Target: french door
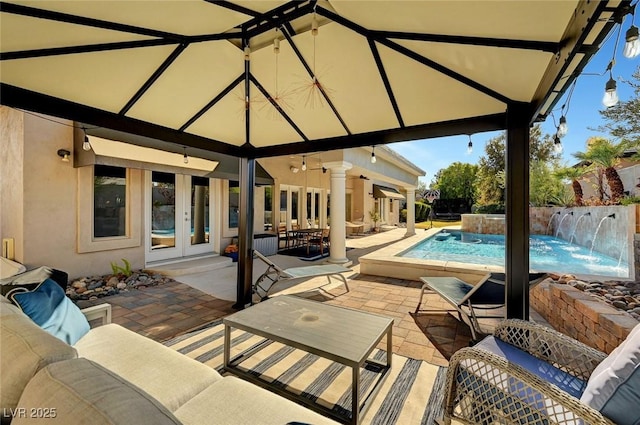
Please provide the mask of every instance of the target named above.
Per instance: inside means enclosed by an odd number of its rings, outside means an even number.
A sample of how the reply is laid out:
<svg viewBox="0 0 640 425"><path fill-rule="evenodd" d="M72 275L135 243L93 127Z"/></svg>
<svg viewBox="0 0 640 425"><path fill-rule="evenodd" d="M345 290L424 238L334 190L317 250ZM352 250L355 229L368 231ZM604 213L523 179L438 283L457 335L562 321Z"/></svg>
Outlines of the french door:
<svg viewBox="0 0 640 425"><path fill-rule="evenodd" d="M146 262L173 259L207 253L213 253L214 239L210 225L212 212L211 204L212 194L210 179L206 178L153 171L147 171L145 176L146 198L145 218L146 236Z"/></svg>

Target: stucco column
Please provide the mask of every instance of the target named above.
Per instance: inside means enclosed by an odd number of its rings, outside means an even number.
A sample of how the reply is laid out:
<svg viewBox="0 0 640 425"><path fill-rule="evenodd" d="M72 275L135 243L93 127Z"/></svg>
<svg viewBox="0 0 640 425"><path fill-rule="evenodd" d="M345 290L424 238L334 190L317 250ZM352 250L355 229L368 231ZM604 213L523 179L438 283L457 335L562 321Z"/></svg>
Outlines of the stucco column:
<svg viewBox="0 0 640 425"><path fill-rule="evenodd" d="M415 188L411 187L411 188L407 187L406 190L407 210L407 214L406 221L407 219L406 228L407 230L405 236L411 236L415 235Z"/></svg>
<svg viewBox="0 0 640 425"><path fill-rule="evenodd" d="M330 184L331 191L330 196L330 204L331 208L330 215L330 256L328 260L331 263L343 264L349 261L346 256L346 215L345 211L346 187L346 170L351 169L352 163L341 161L332 162L323 163L323 167L328 169L331 173Z"/></svg>

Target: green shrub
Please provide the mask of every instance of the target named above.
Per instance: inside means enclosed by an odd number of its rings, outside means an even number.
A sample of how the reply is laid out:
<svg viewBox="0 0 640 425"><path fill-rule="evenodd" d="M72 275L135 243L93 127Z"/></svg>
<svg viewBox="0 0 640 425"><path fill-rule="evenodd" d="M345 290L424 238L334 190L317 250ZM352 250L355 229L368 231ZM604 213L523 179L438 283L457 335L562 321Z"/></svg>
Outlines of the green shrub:
<svg viewBox="0 0 640 425"><path fill-rule="evenodd" d="M118 266L116 262L111 262L112 274L115 275L121 274L127 277L131 276L132 272L131 268L131 264L125 259L123 258L122 260L124 264L124 267L122 267Z"/></svg>
<svg viewBox="0 0 640 425"><path fill-rule="evenodd" d="M625 206L633 204L640 204L640 197L636 196L630 196L620 199L620 204Z"/></svg>
<svg viewBox="0 0 640 425"><path fill-rule="evenodd" d="M497 204L475 205L472 209L474 213L479 214L505 214L505 208L503 204L499 203Z"/></svg>

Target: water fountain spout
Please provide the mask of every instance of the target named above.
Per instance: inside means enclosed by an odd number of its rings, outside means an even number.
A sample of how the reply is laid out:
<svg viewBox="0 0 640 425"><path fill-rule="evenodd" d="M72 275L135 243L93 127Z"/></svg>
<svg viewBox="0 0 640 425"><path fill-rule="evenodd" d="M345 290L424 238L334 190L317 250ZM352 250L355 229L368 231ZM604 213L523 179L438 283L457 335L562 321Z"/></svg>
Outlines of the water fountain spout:
<svg viewBox="0 0 640 425"><path fill-rule="evenodd" d="M615 219L615 213L609 215L602 218L599 223L594 234L593 240L591 246L589 257L592 257L592 253L596 244L598 234L601 227L604 221L608 219Z"/></svg>
<svg viewBox="0 0 640 425"><path fill-rule="evenodd" d="M551 225L553 222L553 220L556 216L557 215L559 216L561 213L561 211L555 211L551 216L547 226L545 234L549 234L549 232Z"/></svg>
<svg viewBox="0 0 640 425"><path fill-rule="evenodd" d="M591 212L587 212L583 214L577 220L570 237L569 239L569 243L571 244L575 235L576 231L581 220L586 216L591 216Z"/></svg>
<svg viewBox="0 0 640 425"><path fill-rule="evenodd" d="M556 230L555 237L558 237L559 232L561 228L563 222L566 218L566 217L570 215L573 216L575 212L571 211L566 213L562 216L562 217Z"/></svg>

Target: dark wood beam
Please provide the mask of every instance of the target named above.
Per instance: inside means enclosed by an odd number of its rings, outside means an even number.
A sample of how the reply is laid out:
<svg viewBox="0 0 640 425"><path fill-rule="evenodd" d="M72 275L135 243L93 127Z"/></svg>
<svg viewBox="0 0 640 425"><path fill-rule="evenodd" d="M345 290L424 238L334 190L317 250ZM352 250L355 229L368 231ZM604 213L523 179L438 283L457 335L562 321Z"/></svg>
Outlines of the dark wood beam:
<svg viewBox="0 0 640 425"><path fill-rule="evenodd" d="M520 40L493 38L464 36L437 34L415 33L391 31L371 31L375 36L390 39L397 39L443 43L505 48L541 51L555 53L560 49L560 43L529 40Z"/></svg>
<svg viewBox="0 0 640 425"><path fill-rule="evenodd" d="M453 120L449 121L376 131L367 133L339 136L329 138L258 148L242 149L242 155L255 158L271 157L283 155L300 154L311 152L320 152L366 146L441 137L464 134L501 130L506 129L506 113L501 113L485 116Z"/></svg>
<svg viewBox="0 0 640 425"><path fill-rule="evenodd" d="M307 137L297 125L282 108L272 97L268 91L264 87L251 73L250 76L250 80L258 89L272 105L278 112L289 124L299 135L304 141L309 141L308 137Z"/></svg>
<svg viewBox="0 0 640 425"><path fill-rule="evenodd" d="M125 115L131 108L157 80L189 45L185 44L181 44L169 55L150 77L119 112L120 115Z"/></svg>
<svg viewBox="0 0 640 425"><path fill-rule="evenodd" d="M512 102L512 100L498 92L479 83L442 65L409 49L384 37L376 37L373 32L349 20L326 9L318 7L317 13L333 21L350 29L367 38L371 38L383 45L441 73L497 100L506 104Z"/></svg>
<svg viewBox="0 0 640 425"><path fill-rule="evenodd" d="M561 95L556 96L554 100L546 110L542 110L547 101L560 81L564 78L562 88L558 90L561 94L582 71L595 52L586 53L576 69L566 78L566 72L576 54L581 53L584 42L599 21L601 14L605 12L608 6L608 1L599 1L581 0L578 4L574 13L563 34L561 47L555 58L547 68L540 83L537 88L532 100L533 114L530 118L532 123L536 121L539 115L545 116L559 100ZM599 45L614 26L614 22L606 22L597 37L596 41L590 45ZM627 7L629 2L625 0L619 4L619 8Z"/></svg>
<svg viewBox="0 0 640 425"><path fill-rule="evenodd" d="M221 0L205 0L205 1L214 5L222 7L254 17L262 15L258 12L240 5L233 3L229 1Z"/></svg>
<svg viewBox="0 0 640 425"><path fill-rule="evenodd" d="M63 13L10 3L2 2L2 12L61 22L87 26L123 32L173 40L175 42L184 42L184 36L177 34L129 25L112 22Z"/></svg>
<svg viewBox="0 0 640 425"><path fill-rule="evenodd" d="M313 79L315 75L313 71L306 61L295 43L290 35L287 30L283 30L282 32L285 38L293 50L299 60L307 72L309 76ZM323 97L344 129L347 134L351 134L351 132L340 114L330 98L321 84L317 86L317 87Z"/></svg>
<svg viewBox="0 0 640 425"><path fill-rule="evenodd" d="M397 102L390 83L381 58L379 52L375 43L372 39L368 39L368 42L379 72L381 78L385 87L389 100L393 108L400 127L405 127L404 122Z"/></svg>
<svg viewBox="0 0 640 425"><path fill-rule="evenodd" d="M209 102L184 124L179 128L179 131L184 131L205 113L212 107L221 100L234 88L244 80L244 74L241 74Z"/></svg>
<svg viewBox="0 0 640 425"><path fill-rule="evenodd" d="M0 103L7 106L85 123L90 125L108 128L173 143L184 146L236 156L240 156L240 148L216 140L182 132L177 130L128 117L61 99L17 87L0 82Z"/></svg>

